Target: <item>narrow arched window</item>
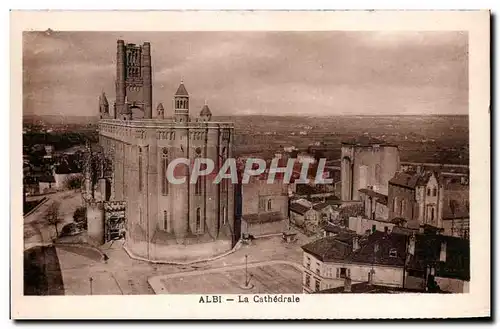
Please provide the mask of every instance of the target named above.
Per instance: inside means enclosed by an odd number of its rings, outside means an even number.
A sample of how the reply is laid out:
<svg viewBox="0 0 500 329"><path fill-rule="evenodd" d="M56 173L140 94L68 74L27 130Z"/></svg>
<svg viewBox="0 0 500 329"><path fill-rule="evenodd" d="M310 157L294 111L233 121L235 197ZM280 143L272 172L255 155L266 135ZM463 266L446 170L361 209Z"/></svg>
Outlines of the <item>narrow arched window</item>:
<svg viewBox="0 0 500 329"><path fill-rule="evenodd" d="M201 210L202 209L198 208L196 210L196 226L195 230L197 233L201 232Z"/></svg>
<svg viewBox="0 0 500 329"><path fill-rule="evenodd" d="M161 187L162 195L167 195L168 193L169 181L167 175L167 170L169 161L168 160L168 152L167 148L163 148L162 150L162 154L161 179Z"/></svg>
<svg viewBox="0 0 500 329"><path fill-rule="evenodd" d="M166 232L170 232L171 230L170 223L168 215L168 213L165 209L163 212L163 221L164 229Z"/></svg>
<svg viewBox="0 0 500 329"><path fill-rule="evenodd" d="M271 211L272 207L272 201L270 198L267 202L267 211Z"/></svg>
<svg viewBox="0 0 500 329"><path fill-rule="evenodd" d="M143 148L139 147L138 152L139 152L138 159L138 187L139 191L142 191L143 177L142 178L143 172L143 164L142 149Z"/></svg>

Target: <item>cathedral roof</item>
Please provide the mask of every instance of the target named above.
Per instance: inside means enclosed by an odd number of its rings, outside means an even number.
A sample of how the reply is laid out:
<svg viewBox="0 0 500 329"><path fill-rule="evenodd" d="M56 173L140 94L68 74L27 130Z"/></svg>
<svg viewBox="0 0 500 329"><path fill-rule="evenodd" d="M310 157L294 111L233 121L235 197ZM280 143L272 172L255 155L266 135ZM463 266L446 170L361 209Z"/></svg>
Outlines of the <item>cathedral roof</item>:
<svg viewBox="0 0 500 329"><path fill-rule="evenodd" d="M189 96L189 95L183 83L181 81L181 83L178 88L175 94L175 96Z"/></svg>
<svg viewBox="0 0 500 329"><path fill-rule="evenodd" d="M205 104L202 109L200 113L200 116L211 116L212 114L207 104Z"/></svg>

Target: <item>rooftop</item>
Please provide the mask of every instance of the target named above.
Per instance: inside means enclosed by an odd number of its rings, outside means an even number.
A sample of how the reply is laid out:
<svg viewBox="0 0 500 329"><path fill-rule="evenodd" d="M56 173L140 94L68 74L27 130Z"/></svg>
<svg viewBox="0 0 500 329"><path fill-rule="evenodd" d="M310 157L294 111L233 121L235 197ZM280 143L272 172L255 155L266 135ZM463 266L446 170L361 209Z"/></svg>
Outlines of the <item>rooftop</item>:
<svg viewBox="0 0 500 329"><path fill-rule="evenodd" d="M290 211L297 213L301 215L304 215L307 211L311 209L310 207L307 207L301 204L297 203L291 203L289 209L290 207Z"/></svg>
<svg viewBox="0 0 500 329"><path fill-rule="evenodd" d="M413 189L416 187L418 182L420 178L420 174L412 174L404 172L396 172L393 178L390 179L389 184L396 185L408 188Z"/></svg>
<svg viewBox="0 0 500 329"><path fill-rule="evenodd" d="M383 265L385 266L402 267L406 264L407 246L411 238L407 235L394 233L374 232L368 236L358 237L359 248L354 251L353 244L354 237L345 234L340 238L333 236L322 238L302 246L304 251L325 262L334 262ZM436 270L436 276L466 280L470 280L470 246L468 240L455 237L433 234L415 234L415 252L409 256L406 269L423 272L429 264L434 266ZM440 261L442 246L446 246L446 257L445 261Z"/></svg>
<svg viewBox="0 0 500 329"><path fill-rule="evenodd" d="M256 213L244 215L242 217L243 220L249 223L254 224L260 224L265 223L276 222L285 220L285 219L282 213L278 211L278 212Z"/></svg>
<svg viewBox="0 0 500 329"><path fill-rule="evenodd" d="M388 196L382 194L370 189L363 188L358 191L369 196L375 199L377 202L387 206L388 202Z"/></svg>

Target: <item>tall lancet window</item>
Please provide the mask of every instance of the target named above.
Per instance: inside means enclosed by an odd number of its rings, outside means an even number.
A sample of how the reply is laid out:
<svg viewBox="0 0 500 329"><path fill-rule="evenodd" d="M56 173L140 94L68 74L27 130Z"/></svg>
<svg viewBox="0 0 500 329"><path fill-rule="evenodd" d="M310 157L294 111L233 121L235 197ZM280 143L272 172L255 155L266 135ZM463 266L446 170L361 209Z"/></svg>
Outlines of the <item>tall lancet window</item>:
<svg viewBox="0 0 500 329"><path fill-rule="evenodd" d="M202 209L198 208L196 210L196 224L195 231L198 233L202 232L201 231L201 210Z"/></svg>
<svg viewBox="0 0 500 329"><path fill-rule="evenodd" d="M168 193L169 181L167 175L167 170L169 161L168 160L168 152L167 148L163 148L162 151L162 157L161 162L162 160L161 171L161 187L162 195L167 195Z"/></svg>
<svg viewBox="0 0 500 329"><path fill-rule="evenodd" d="M163 212L163 220L164 230L167 232L171 232L170 222L169 220L168 213L165 209Z"/></svg>
<svg viewBox="0 0 500 329"><path fill-rule="evenodd" d="M203 178L205 176L198 176L197 179L195 186L195 195L200 195L202 194ZM201 148L199 147L197 147L195 151L195 156L198 159L202 158L201 157ZM206 168L201 168L204 169Z"/></svg>
<svg viewBox="0 0 500 329"><path fill-rule="evenodd" d="M143 163L142 149L143 148L139 147L138 152L139 152L138 157L138 187L139 191L142 191L143 179L142 174L143 176L143 166L142 161Z"/></svg>

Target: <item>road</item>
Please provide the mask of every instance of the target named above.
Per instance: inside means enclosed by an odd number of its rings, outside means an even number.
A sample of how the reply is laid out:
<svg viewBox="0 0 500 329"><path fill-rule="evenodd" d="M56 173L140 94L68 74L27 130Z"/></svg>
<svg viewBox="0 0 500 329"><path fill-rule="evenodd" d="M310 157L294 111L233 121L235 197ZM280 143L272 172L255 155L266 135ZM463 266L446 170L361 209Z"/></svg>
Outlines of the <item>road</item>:
<svg viewBox="0 0 500 329"><path fill-rule="evenodd" d="M50 245L55 235L55 229L53 225L48 225L44 218L47 211L51 204L56 201L60 202L60 215L63 219L63 222L58 225L59 232L65 224L73 221L73 214L76 208L83 205L83 201L79 190L72 190L70 191L64 191L45 195L47 200L27 216L24 217L24 250L26 250L36 246Z"/></svg>

